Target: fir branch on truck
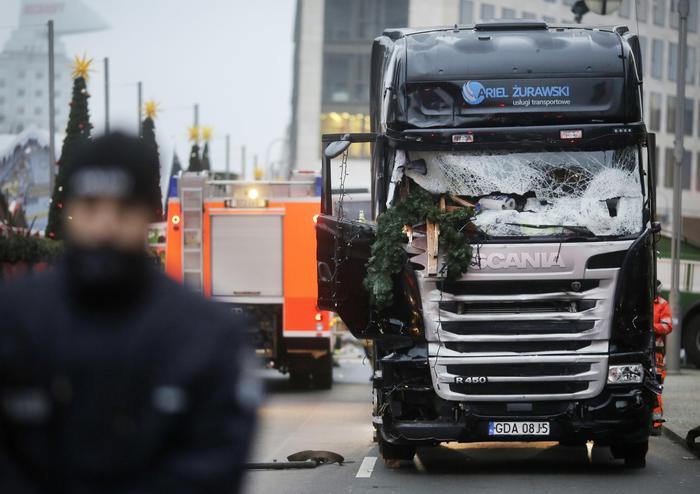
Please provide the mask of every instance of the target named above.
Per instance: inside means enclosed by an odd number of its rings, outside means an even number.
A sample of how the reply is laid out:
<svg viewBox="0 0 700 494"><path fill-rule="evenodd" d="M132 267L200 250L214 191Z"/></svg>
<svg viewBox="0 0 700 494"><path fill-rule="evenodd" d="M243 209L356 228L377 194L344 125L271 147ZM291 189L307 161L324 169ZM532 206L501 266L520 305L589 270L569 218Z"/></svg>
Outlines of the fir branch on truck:
<svg viewBox="0 0 700 494"><path fill-rule="evenodd" d="M454 280L466 272L471 260L471 249L466 236L466 227L474 215L474 208L465 206L469 202L451 197L452 205L441 207L441 199L444 205L444 196L432 194L422 189L414 188L393 207L378 216L376 239L371 247L371 256L368 263L365 285L376 308L382 310L389 308L393 302L394 276L400 272L408 258L404 247L409 240L406 231L413 232L416 225L431 222L439 227L439 242L443 264L438 273L450 280Z"/></svg>

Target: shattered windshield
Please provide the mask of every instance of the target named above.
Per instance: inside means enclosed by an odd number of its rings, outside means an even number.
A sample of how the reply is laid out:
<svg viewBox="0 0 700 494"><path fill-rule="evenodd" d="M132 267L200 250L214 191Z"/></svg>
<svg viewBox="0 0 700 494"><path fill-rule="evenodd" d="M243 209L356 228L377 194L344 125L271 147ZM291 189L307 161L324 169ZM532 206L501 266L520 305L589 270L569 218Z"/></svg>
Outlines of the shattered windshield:
<svg viewBox="0 0 700 494"><path fill-rule="evenodd" d="M639 151L635 146L597 151L551 150L536 152L495 151L459 152L410 152L410 157L403 153L397 153L397 167L403 159L405 174L420 186L430 192L460 196L476 205L477 214L474 223L483 234L494 237L572 235L605 236L625 236L637 234L642 230L643 198L639 167ZM421 160L425 161L425 166L410 166Z"/></svg>

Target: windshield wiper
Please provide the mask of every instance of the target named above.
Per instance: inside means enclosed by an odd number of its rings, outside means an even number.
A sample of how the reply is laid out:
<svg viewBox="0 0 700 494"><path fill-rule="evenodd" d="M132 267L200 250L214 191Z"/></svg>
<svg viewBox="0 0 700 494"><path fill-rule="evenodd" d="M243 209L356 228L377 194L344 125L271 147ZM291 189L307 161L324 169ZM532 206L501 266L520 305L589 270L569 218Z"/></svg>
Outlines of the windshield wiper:
<svg viewBox="0 0 700 494"><path fill-rule="evenodd" d="M587 236L596 236L589 228L581 225L540 225L517 223L506 223L507 225L514 226L519 226L529 228L539 229L560 228L571 231L576 234Z"/></svg>

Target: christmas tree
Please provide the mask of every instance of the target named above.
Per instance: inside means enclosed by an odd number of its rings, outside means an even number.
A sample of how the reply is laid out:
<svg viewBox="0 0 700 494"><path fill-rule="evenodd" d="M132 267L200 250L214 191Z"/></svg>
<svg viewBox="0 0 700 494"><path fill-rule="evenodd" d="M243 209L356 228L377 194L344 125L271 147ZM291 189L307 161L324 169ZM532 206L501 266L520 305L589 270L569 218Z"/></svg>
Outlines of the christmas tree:
<svg viewBox="0 0 700 494"><path fill-rule="evenodd" d="M169 199L177 197L177 185L176 178L182 170L180 160L176 152L174 152L168 182L168 190L166 202L165 206L166 208L166 212L165 216L168 217L168 213Z"/></svg>
<svg viewBox="0 0 700 494"><path fill-rule="evenodd" d="M179 175L179 174L182 170L181 163L179 157L175 151L173 154L173 158L171 166L170 174L169 176L171 180L174 177Z"/></svg>
<svg viewBox="0 0 700 494"><path fill-rule="evenodd" d="M193 172L197 172L202 171L202 163L200 155L199 140L199 127L193 127L189 129L190 139L193 143L190 155L188 170L186 171Z"/></svg>
<svg viewBox="0 0 700 494"><path fill-rule="evenodd" d="M63 227L61 214L63 206L65 178L75 158L76 150L86 141L90 138L91 126L89 119L88 101L89 95L86 84L92 60L85 57L76 57L74 61L72 75L74 80L72 98L70 105L70 111L61 153L60 160L57 160L58 170L49 212L49 217L46 232L47 237L58 240L63 238Z"/></svg>
<svg viewBox="0 0 700 494"><path fill-rule="evenodd" d="M145 104L145 112L146 116L142 123L141 130L141 137L155 155L154 163L157 168L156 173L157 181L153 184L157 191L155 197L159 198L153 206L157 220L161 220L163 215L162 196L162 192L160 186L160 169L159 152L155 134L155 125L154 121L158 110L156 101L150 101Z"/></svg>
<svg viewBox="0 0 700 494"><path fill-rule="evenodd" d="M202 136L205 144L204 145L201 161L202 169L207 171L211 170L209 155L209 141L211 140L212 132L211 127L204 127L202 131Z"/></svg>

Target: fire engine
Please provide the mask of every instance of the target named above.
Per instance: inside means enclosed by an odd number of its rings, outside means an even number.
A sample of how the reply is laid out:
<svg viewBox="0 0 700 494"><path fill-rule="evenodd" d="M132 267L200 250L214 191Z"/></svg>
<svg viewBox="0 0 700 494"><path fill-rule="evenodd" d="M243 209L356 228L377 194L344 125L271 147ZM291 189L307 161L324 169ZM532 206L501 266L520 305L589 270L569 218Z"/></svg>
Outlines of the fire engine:
<svg viewBox="0 0 700 494"><path fill-rule="evenodd" d="M314 224L320 209L320 183L318 179L268 182L222 181L212 180L206 172L198 173L184 173L175 178L174 193L168 202L165 269L169 276L183 283L191 289L227 306L233 312L245 314L253 323L250 337L254 341L258 354L274 368L289 374L293 386L312 385L325 390L332 386L332 351L334 343L328 313L317 309L317 286L315 258L316 243Z"/></svg>

